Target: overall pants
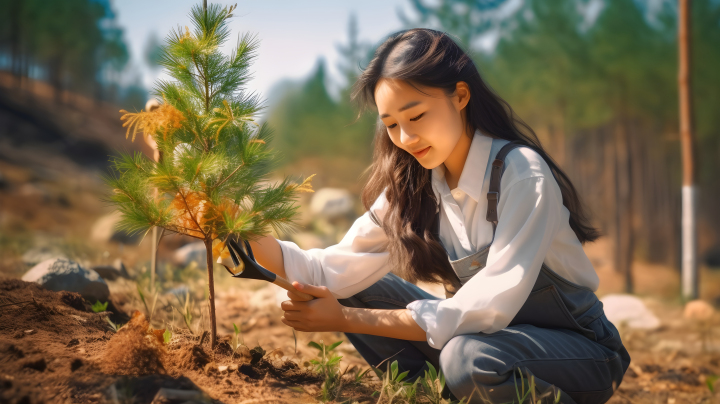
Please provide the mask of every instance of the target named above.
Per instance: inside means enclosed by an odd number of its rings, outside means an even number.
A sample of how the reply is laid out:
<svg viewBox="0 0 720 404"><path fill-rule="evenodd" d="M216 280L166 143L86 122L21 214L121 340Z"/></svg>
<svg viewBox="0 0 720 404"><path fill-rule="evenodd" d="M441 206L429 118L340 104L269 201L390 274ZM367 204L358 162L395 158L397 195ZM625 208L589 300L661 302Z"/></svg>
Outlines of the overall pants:
<svg viewBox="0 0 720 404"><path fill-rule="evenodd" d="M517 398L516 383L520 391L520 373L528 390L527 378L533 377L538 395L554 396L559 393L561 403L605 403L620 384L630 362L630 357L621 340L617 329L605 316L602 304L591 289L569 282L543 264L529 297L507 327L491 334L483 333L456 335L440 350L430 347L427 341L409 341L371 335L345 333L348 339L369 364L376 366L385 360L397 360L401 371L409 370L408 381L424 375L427 361L441 369L446 379L446 387L455 398L469 397L470 403L513 403ZM349 307L384 309L402 309L415 300L438 298L391 273L365 290L338 302ZM473 254L450 262L457 278L451 285L445 285L446 297L450 297L464 284L486 266L490 244ZM509 143L498 151L492 166L487 219L497 225L497 205L500 181L507 152L521 145ZM554 402L553 398L546 398L541 402Z"/></svg>

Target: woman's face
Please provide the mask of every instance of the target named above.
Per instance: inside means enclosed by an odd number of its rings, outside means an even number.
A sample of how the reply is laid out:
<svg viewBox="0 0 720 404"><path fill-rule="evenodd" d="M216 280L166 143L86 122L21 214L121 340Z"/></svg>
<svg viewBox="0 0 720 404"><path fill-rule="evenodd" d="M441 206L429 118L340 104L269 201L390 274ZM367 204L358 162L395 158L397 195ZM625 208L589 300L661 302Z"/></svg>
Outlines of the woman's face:
<svg viewBox="0 0 720 404"><path fill-rule="evenodd" d="M454 151L461 136L467 136L464 121L464 109L469 99L469 88L465 82L457 82L455 96L448 97L441 88L421 87L422 91L430 95L419 92L405 80L387 79L381 78L375 88L375 100L381 120L386 125L389 136L395 145L413 155L424 168L431 169L443 164Z"/></svg>

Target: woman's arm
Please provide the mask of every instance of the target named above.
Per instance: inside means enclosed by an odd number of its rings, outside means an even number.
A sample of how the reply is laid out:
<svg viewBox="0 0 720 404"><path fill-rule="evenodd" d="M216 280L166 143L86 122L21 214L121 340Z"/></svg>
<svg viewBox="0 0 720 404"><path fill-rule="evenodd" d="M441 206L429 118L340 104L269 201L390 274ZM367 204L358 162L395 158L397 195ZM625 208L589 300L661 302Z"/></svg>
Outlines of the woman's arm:
<svg viewBox="0 0 720 404"><path fill-rule="evenodd" d="M287 279L287 277L284 266L283 255L278 241L270 235L269 235L255 241L250 241L250 245L257 261L260 265L283 278Z"/></svg>
<svg viewBox="0 0 720 404"><path fill-rule="evenodd" d="M316 299L309 301L302 301L289 292L288 294L293 300L284 301L281 306L285 313L281 321L299 331L331 331L368 334L406 340L419 341L426 341L426 332L416 323L408 309L389 310L379 309L354 308L342 306L327 288L309 285L304 285L294 282L293 286L298 290L313 295Z"/></svg>

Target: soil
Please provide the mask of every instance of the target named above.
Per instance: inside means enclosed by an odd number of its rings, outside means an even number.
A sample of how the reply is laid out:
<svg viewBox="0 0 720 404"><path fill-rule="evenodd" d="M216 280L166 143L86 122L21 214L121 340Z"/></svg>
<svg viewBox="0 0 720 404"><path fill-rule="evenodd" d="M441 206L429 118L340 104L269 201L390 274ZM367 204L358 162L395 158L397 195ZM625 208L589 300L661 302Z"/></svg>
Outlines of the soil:
<svg viewBox="0 0 720 404"><path fill-rule="evenodd" d="M0 278L0 305L7 305L0 308L0 403L100 403L132 397L135 403L151 403L161 388L202 392L209 402L310 402L321 380L299 357L289 358L279 349L266 352L262 347L240 350L233 355L229 335L222 336L215 351L210 349L208 340L177 330L168 345L163 342L162 330L153 330L143 314L136 311L125 326L115 334L104 317L124 318L108 312L93 313L79 295L71 292L54 292L46 290L36 284L8 278ZM370 397L371 387L348 387L345 394Z"/></svg>

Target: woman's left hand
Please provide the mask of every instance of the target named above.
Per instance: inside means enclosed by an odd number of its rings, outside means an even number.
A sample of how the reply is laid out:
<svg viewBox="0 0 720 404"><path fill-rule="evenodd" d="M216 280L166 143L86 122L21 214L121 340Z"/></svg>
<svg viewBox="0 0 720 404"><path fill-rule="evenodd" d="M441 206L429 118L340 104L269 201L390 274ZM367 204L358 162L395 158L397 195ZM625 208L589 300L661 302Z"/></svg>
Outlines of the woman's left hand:
<svg viewBox="0 0 720 404"><path fill-rule="evenodd" d="M281 307L285 312L281 320L285 324L299 331L333 331L344 332L346 324L346 319L343 307L325 286L314 286L293 282L293 286L299 291L315 296L314 300L306 301L290 291L287 295L292 299L281 303Z"/></svg>

